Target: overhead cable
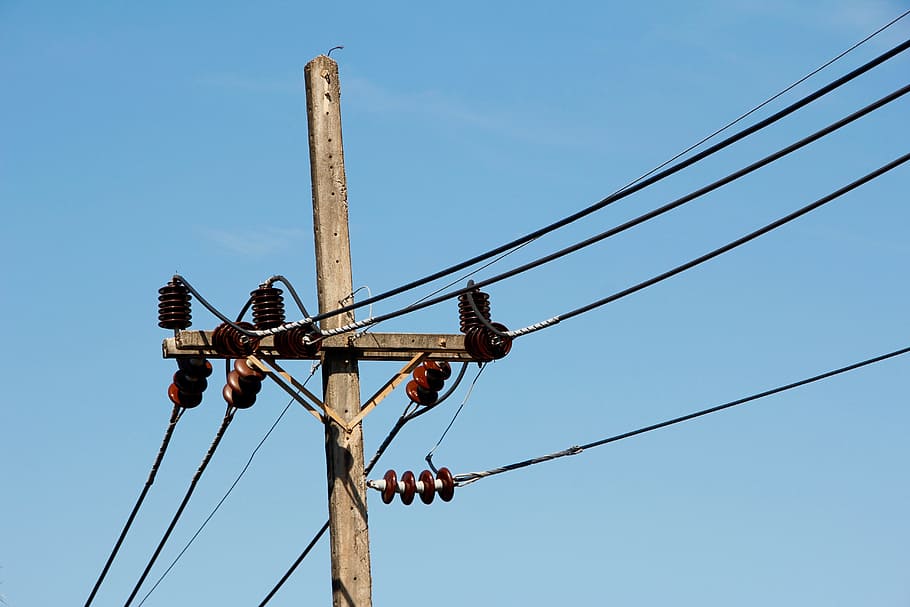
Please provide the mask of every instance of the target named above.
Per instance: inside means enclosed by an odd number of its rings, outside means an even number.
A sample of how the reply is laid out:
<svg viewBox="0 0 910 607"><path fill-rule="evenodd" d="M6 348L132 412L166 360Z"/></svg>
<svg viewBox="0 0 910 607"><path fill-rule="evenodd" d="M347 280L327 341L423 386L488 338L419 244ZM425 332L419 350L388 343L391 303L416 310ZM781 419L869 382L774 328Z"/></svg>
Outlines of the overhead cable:
<svg viewBox="0 0 910 607"><path fill-rule="evenodd" d="M542 322L508 333L510 337L528 334L564 320L580 315L663 281L749 242L802 216L824 205L890 171L910 160L909 152L833 192L785 216L735 240L665 272L621 291Z"/></svg>
<svg viewBox="0 0 910 607"><path fill-rule="evenodd" d="M451 388L439 398L435 404L418 408L412 401L406 406L404 411L364 469L364 477L370 473L395 437L406 423L434 409L451 396L464 377L468 364L464 363ZM329 528L329 521L326 521L292 564L261 602L258 607L264 607L275 595L294 572Z"/></svg>
<svg viewBox="0 0 910 607"><path fill-rule="evenodd" d="M254 330L238 326L205 299L183 276L175 275L173 279L181 281L199 301L205 307L223 322L227 323L242 334L251 337L263 337L314 323L327 318L373 304L444 277L531 241L572 223L680 171L760 130L765 128L840 87L910 48L910 38L868 62L771 115L692 156L639 181L634 181L598 202L575 213L491 250L422 278L393 289L314 316L304 315L304 319L285 323L273 328ZM358 330L379 322L414 311L460 294L463 290L440 298L436 298L406 307L396 313L353 323L326 333L333 334Z"/></svg>
<svg viewBox="0 0 910 607"><path fill-rule="evenodd" d="M261 331L250 331L250 335L261 336L277 333L299 325L315 322L369 305L437 280L570 224L655 183L765 128L840 87L910 48L910 38L868 62L762 120L734 134L696 154L623 189L575 213L472 258L401 286L354 303L298 321Z"/></svg>
<svg viewBox="0 0 910 607"><path fill-rule="evenodd" d="M292 398L276 418L257 445L252 451L247 461L222 497L161 575L136 606L141 607L167 576L205 528L231 494L252 464L253 460L258 452L294 403L296 399ZM309 376L302 382L302 388L306 386L320 365L317 363L312 366ZM285 283L292 288L289 284Z"/></svg>
<svg viewBox="0 0 910 607"><path fill-rule="evenodd" d="M128 517L126 522L90 594L85 603L85 607L89 607L94 599L137 515L139 510L155 479L159 468L171 439L177 423L185 409L175 404L173 408L165 434L144 486Z"/></svg>
<svg viewBox="0 0 910 607"><path fill-rule="evenodd" d="M571 447L562 451L484 471L453 475L457 486L464 486L481 479L567 456L576 455L590 449L636 436L764 398L884 361L910 352L910 347L906 347L839 368L722 404L657 423L627 432L581 445Z"/></svg>
<svg viewBox="0 0 910 607"><path fill-rule="evenodd" d="M123 607L128 607L132 603L171 534L188 503L195 489L198 482L209 463L233 418L237 409L229 406L213 441L193 476L185 495L159 543L149 560L142 574L136 584Z"/></svg>
<svg viewBox="0 0 910 607"><path fill-rule="evenodd" d="M340 328L322 332L325 336L338 334L351 331L438 304L477 288L481 288L504 280L528 271L611 237L681 206L751 173L826 136L898 99L910 91L910 83L870 104L800 140L781 149L749 165L671 202L575 244L507 271L473 284L395 311L345 325ZM549 321L550 325L557 321Z"/></svg>

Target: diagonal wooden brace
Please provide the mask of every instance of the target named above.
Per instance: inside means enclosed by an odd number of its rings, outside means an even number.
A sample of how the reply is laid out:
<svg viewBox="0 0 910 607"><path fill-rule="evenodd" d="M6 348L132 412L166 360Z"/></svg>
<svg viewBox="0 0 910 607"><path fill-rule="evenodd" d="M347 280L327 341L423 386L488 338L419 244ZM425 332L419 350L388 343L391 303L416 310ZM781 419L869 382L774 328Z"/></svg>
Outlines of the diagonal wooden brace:
<svg viewBox="0 0 910 607"><path fill-rule="evenodd" d="M265 363L253 354L246 358L251 365L268 375L275 383L296 400L319 421L326 423L323 413L345 427L346 425L335 411L328 407L314 394L292 376L280 367L273 359L264 357Z"/></svg>
<svg viewBox="0 0 910 607"><path fill-rule="evenodd" d="M427 351L416 355L403 367L361 407L361 411L347 424L342 424L348 432L352 431L354 427L397 387L401 383L409 376L418 365L430 355Z"/></svg>

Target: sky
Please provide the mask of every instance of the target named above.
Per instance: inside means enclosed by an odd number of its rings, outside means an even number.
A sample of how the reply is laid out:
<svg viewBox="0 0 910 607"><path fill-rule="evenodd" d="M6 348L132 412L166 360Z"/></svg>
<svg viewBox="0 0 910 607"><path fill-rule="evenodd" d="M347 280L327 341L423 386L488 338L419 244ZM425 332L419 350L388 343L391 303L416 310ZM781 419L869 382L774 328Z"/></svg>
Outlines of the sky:
<svg viewBox="0 0 910 607"><path fill-rule="evenodd" d="M0 596L9 607L83 604L148 474L171 411L166 391L176 364L161 357L156 291L179 271L218 308L234 316L258 283L277 273L289 278L312 309L316 299L303 65L334 47L340 71L354 285L376 294L501 244L601 199L747 111L910 8L904 1L730 1L623 3L462 2L456 5L259 2L0 2L0 254L4 258L0 310L11 331L1 361L9 372L0 410ZM450 503L384 505L373 492L368 496L374 605L612 604L636 606L910 605L907 356L777 396L459 488ZM509 356L487 366L466 402L467 380L449 401L405 427L376 468L418 471L462 401L464 407L433 458L457 474L487 469L567 448L721 403L910 345L906 192L910 169L906 164L825 207L713 261L595 311L516 340ZM652 221L553 263L489 287L493 319L515 329L575 308L662 272L807 204L905 153L910 99L902 98L783 160ZM144 605L258 605L327 518L323 436L319 424L296 404L283 416L230 496ZM534 243L473 276L485 278L590 236L704 185L815 131L906 84L910 58L904 53L836 92L704 162ZM182 418L152 490L93 605L122 605L169 522L225 411L216 375L201 405ZM285 392L267 384L253 407L238 413L139 598L152 586L213 509L288 402ZM907 18L743 122L766 116L909 38ZM332 594L325 538L269 604L327 604ZM381 324L381 331L457 333L457 307L451 302ZM397 390L363 422L368 459L408 402ZM396 362L361 364L364 399L399 369ZM400 308L445 283L437 283L374 305L374 315ZM193 328L212 329L219 321L196 304ZM312 367L301 361L286 367L303 380Z"/></svg>

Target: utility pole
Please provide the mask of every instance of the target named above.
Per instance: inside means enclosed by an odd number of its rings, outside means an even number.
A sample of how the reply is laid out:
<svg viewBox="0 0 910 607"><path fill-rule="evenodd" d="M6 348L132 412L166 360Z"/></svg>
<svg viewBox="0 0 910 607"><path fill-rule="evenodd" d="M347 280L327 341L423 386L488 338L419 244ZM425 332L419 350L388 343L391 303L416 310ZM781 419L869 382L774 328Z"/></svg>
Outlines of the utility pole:
<svg viewBox="0 0 910 607"><path fill-rule="evenodd" d="M327 56L318 56L305 66L305 73L319 313L326 313L338 309L350 300L352 293L352 274L348 222L348 205L342 141L338 64ZM327 416L325 424L325 440L328 488L333 607L370 607L372 603L370 557L364 465L362 424L349 431ZM325 406L334 409L347 423L360 412L360 390L357 358L350 353L337 351L324 354L322 369ZM321 329L333 329L355 321L351 312L324 319Z"/></svg>
<svg viewBox="0 0 910 607"><path fill-rule="evenodd" d="M163 340L164 358L210 358L231 359L239 356L266 373L324 424L328 490L333 607L371 607L371 569L363 447L362 420L425 359L465 363L479 359L468 350L464 334L379 333L330 335L321 338L319 352L306 353L285 350L271 334L255 341L251 349L240 354L220 343L214 330L177 330L174 337ZM342 142L338 64L327 56L317 57L304 66L312 188L319 313L332 312L353 300L347 193ZM404 367L362 405L358 367L358 361L407 361ZM276 360L322 360L323 396L321 401L280 368ZM327 331L354 322L353 311L323 319L318 330ZM457 314L453 308L453 324Z"/></svg>

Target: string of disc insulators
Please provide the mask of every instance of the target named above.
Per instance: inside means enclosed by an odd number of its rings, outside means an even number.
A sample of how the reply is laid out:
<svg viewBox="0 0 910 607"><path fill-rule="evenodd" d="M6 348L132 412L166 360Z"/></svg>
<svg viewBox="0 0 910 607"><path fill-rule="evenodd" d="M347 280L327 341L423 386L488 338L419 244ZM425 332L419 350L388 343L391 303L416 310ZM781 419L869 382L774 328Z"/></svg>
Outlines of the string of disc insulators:
<svg viewBox="0 0 910 607"><path fill-rule="evenodd" d="M441 500L448 502L453 499L455 487L454 477L448 469L444 467L439 469L435 478L429 470L423 470L417 478L412 471L405 471L399 480L394 470L387 471L382 479L372 480L367 480L367 486L381 492L381 500L387 504L391 503L396 493L401 496L401 501L406 505L410 505L414 500L415 496L419 495L424 504L432 503L437 492Z"/></svg>

